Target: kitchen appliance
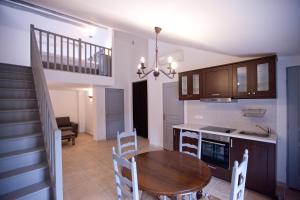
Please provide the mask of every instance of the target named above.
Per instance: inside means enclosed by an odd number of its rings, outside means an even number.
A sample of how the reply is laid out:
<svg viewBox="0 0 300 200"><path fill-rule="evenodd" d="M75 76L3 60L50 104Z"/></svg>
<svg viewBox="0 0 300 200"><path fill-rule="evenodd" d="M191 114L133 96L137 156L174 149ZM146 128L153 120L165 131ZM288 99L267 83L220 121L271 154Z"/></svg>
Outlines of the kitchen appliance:
<svg viewBox="0 0 300 200"><path fill-rule="evenodd" d="M207 133L204 132L207 131L212 132L227 133L229 134L235 131L235 129L226 128L222 127L208 126L200 129L202 133L202 139L201 156L201 160L202 160L207 163L211 167L220 167L226 169L230 168L229 167L229 155L230 137L228 136L223 136L215 134Z"/></svg>
<svg viewBox="0 0 300 200"><path fill-rule="evenodd" d="M200 98L200 101L206 102L221 103L236 103L237 101L237 99L229 98L220 98L217 97L213 98Z"/></svg>

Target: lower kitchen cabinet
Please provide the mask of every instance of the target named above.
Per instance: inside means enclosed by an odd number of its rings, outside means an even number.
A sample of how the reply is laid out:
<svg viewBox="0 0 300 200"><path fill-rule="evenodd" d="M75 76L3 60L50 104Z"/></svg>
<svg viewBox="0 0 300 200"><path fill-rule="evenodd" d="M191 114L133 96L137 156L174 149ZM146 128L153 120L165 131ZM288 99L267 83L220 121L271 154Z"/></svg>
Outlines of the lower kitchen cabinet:
<svg viewBox="0 0 300 200"><path fill-rule="evenodd" d="M268 143L236 138L231 138L230 151L230 172L234 162L236 159L239 163L242 159L243 155L245 149L248 149L249 155L247 174L246 181L246 186L247 188L272 197L275 195L276 183L276 145L274 144Z"/></svg>
<svg viewBox="0 0 300 200"><path fill-rule="evenodd" d="M230 182L231 180L232 169L234 161L236 160L240 163L242 160L243 154L245 149L248 149L249 153L248 167L247 171L246 184L246 188L253 190L271 197L275 197L276 181L276 144L261 142L250 140L235 138L230 138L229 161L229 169L225 169L221 167L214 165L210 163L207 163L211 169L212 175L216 177ZM179 145L180 129L173 129L173 147L174 151L179 151ZM188 142L197 145L197 141L192 139Z"/></svg>

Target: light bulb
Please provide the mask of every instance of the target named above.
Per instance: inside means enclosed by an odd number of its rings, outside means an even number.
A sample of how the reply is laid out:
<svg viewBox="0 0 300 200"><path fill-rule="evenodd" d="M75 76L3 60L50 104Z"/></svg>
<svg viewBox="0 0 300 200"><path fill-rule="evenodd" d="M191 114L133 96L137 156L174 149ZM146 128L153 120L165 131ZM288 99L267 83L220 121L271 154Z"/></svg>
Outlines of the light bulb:
<svg viewBox="0 0 300 200"><path fill-rule="evenodd" d="M172 55L171 57L170 55L168 58L168 63L172 63L173 59Z"/></svg>
<svg viewBox="0 0 300 200"><path fill-rule="evenodd" d="M141 64L138 64L137 67L139 69L141 69Z"/></svg>
<svg viewBox="0 0 300 200"><path fill-rule="evenodd" d="M158 73L159 70L157 66L155 69L155 71L157 71Z"/></svg>
<svg viewBox="0 0 300 200"><path fill-rule="evenodd" d="M178 63L175 62L171 63L171 67L172 69L176 69L177 68L177 64Z"/></svg>
<svg viewBox="0 0 300 200"><path fill-rule="evenodd" d="M140 61L141 63L145 63L145 58L143 57L141 57Z"/></svg>

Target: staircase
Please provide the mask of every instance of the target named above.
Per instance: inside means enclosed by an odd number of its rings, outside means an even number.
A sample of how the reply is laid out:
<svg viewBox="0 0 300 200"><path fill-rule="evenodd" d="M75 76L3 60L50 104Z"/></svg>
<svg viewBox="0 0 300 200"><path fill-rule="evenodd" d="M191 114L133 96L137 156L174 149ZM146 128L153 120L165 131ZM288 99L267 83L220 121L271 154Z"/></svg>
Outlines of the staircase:
<svg viewBox="0 0 300 200"><path fill-rule="evenodd" d="M44 144L43 134L42 136L40 118L35 90L33 80L32 68L0 63L0 200L11 199L24 199L37 200L52 199L52 191L46 154Z"/></svg>

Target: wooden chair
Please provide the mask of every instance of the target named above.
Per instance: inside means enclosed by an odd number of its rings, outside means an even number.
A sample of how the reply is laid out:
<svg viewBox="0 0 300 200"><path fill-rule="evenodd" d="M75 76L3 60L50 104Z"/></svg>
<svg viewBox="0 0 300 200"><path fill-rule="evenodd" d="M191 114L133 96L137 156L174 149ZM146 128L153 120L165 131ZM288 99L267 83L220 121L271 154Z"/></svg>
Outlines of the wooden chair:
<svg viewBox="0 0 300 200"><path fill-rule="evenodd" d="M136 130L133 131L121 132L119 132L117 133L117 137L118 153L121 157L126 158L131 157L137 154L138 149L137 148L137 137ZM133 142L132 140L133 137ZM126 142L123 141L125 140ZM127 141L130 140L129 142Z"/></svg>
<svg viewBox="0 0 300 200"><path fill-rule="evenodd" d="M180 144L179 151L196 157L199 159L201 159L201 148L202 136L201 132L197 133L188 131L185 131L181 130L180 133ZM182 142L184 137L192 139L197 139L197 146L192 144ZM190 152L182 149L185 147L186 147L192 150L192 149L196 151L198 153Z"/></svg>
<svg viewBox="0 0 300 200"><path fill-rule="evenodd" d="M131 162L128 160L123 158L115 152L115 148L113 146L112 152L114 171L116 184L117 198L118 200L122 200L126 197L128 197L132 199L133 200L139 200L139 194L138 185L137 172L136 163L134 157L131 158ZM131 180L130 180L123 176L122 175L121 169L123 169L124 168L128 168L131 172Z"/></svg>
<svg viewBox="0 0 300 200"><path fill-rule="evenodd" d="M246 179L247 170L248 162L248 150L246 149L244 153L242 162L239 165L238 161L235 161L234 164L232 172L231 187L231 189L230 200L244 200L244 196Z"/></svg>
<svg viewBox="0 0 300 200"><path fill-rule="evenodd" d="M239 166L239 164L238 161L235 161L234 164L232 171L231 187L230 200L244 200L244 196L246 179L247 170L248 160L248 152L247 148L244 152L242 161ZM220 199L211 195L206 193L205 195L204 193L204 199L213 200L220 200Z"/></svg>
<svg viewBox="0 0 300 200"><path fill-rule="evenodd" d="M202 136L201 132L197 133L188 131L185 131L181 130L180 133L180 143L179 150L180 152L188 154L196 157L199 159L201 159L201 150ZM197 139L197 146L193 144L183 142L183 138ZM191 200L194 198L192 197L197 195L194 193L186 193L188 194L183 194L180 196L187 197ZM182 149L185 147L195 151L198 153L190 152Z"/></svg>

